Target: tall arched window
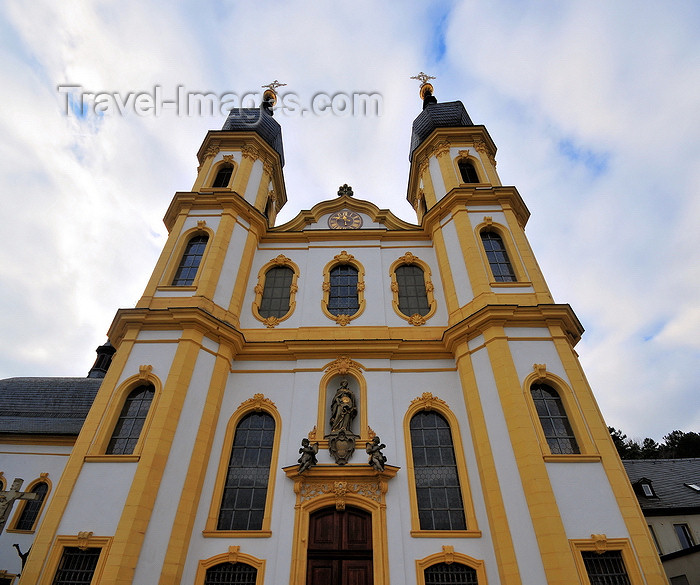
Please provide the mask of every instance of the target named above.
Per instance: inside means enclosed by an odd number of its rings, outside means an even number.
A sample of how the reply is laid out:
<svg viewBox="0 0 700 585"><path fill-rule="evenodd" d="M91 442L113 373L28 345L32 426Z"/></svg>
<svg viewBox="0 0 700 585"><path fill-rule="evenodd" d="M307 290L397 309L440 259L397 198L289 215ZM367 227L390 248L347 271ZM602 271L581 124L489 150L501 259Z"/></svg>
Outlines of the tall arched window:
<svg viewBox="0 0 700 585"><path fill-rule="evenodd" d="M240 562L233 564L229 562L225 562L206 569L204 585L256 585L257 577L257 569L250 565Z"/></svg>
<svg viewBox="0 0 700 585"><path fill-rule="evenodd" d="M516 277L501 236L494 231L488 231L486 230L481 232L481 238L495 282L516 282Z"/></svg>
<svg viewBox="0 0 700 585"><path fill-rule="evenodd" d="M152 384L143 384L131 391L127 397L118 419L106 450L106 454L132 454L139 439L156 390Z"/></svg>
<svg viewBox="0 0 700 585"><path fill-rule="evenodd" d="M465 159L463 159L458 162L458 165L462 181L462 183L480 183L479 178L475 168L472 162Z"/></svg>
<svg viewBox="0 0 700 585"><path fill-rule="evenodd" d="M451 431L448 421L440 414L434 411L419 411L410 419L410 434L420 530L466 530L466 520Z"/></svg>
<svg viewBox="0 0 700 585"><path fill-rule="evenodd" d="M218 188L223 188L228 187L229 182L233 172L233 165L226 164L220 167L214 180L211 187Z"/></svg>
<svg viewBox="0 0 700 585"><path fill-rule="evenodd" d="M33 500L29 500L25 502L21 514L12 529L22 531L33 531L45 499L48 492L48 483L40 481L31 488L30 493L36 494L37 498Z"/></svg>
<svg viewBox="0 0 700 585"><path fill-rule="evenodd" d="M275 422L272 416L264 412L251 412L242 418L236 427L217 523L217 530L262 530L275 434Z"/></svg>
<svg viewBox="0 0 700 585"><path fill-rule="evenodd" d="M463 564L455 562L449 563L441 562L427 567L424 572L425 585L438 585L442 584L461 585L478 585L477 571L475 569Z"/></svg>
<svg viewBox="0 0 700 585"><path fill-rule="evenodd" d="M275 317L280 318L287 314L290 309L290 301L291 289L294 273L292 269L286 266L277 266L269 269L265 274L265 282L258 312L262 318Z"/></svg>
<svg viewBox="0 0 700 585"><path fill-rule="evenodd" d="M186 247L172 283L173 286L190 286L194 281L208 241L208 236L200 234L193 237L189 240Z"/></svg>
<svg viewBox="0 0 700 585"><path fill-rule="evenodd" d="M430 311L430 304L427 295L424 273L422 268L415 264L405 264L397 267L395 271L398 288L398 302L399 310L405 315L410 316L417 314L422 316L427 315Z"/></svg>
<svg viewBox="0 0 700 585"><path fill-rule="evenodd" d="M548 445L552 454L578 454L580 451L572 428L559 395L555 389L544 383L536 383L531 386L531 395Z"/></svg>
<svg viewBox="0 0 700 585"><path fill-rule="evenodd" d="M330 269L330 286L327 309L332 315L354 315L359 309L358 286L358 269L350 264L339 264Z"/></svg>

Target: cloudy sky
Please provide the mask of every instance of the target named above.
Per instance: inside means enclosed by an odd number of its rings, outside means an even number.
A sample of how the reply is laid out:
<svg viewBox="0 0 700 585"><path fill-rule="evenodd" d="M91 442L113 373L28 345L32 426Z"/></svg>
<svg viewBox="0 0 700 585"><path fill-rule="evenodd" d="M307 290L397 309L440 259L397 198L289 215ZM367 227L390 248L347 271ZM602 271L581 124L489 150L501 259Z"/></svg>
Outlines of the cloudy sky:
<svg viewBox="0 0 700 585"><path fill-rule="evenodd" d="M161 220L175 191L191 189L197 166L195 155L207 130L221 128L225 114L189 115L170 106L140 114L127 104L123 112L66 106L65 84L126 99L135 91L172 99L178 90L242 96L277 78L307 106L316 94L378 93L384 105L380 116L277 114L283 127L288 201L280 219L285 221L319 201L334 197L340 183L351 183L357 197L369 200L411 222L416 219L405 200L411 120L420 112L417 82L409 78L422 70L432 75L439 101L462 100L476 124L485 124L498 147L498 168L503 184L517 186L532 214L526 231L557 302L570 303L587 330L577 349L607 422L636 438L660 438L673 429L700 432L700 5L695 1L555 1L327 2L62 2L5 0L0 11L0 88L0 173L3 244L0 251L0 377L85 375L118 307L132 307L141 294L167 234Z"/></svg>

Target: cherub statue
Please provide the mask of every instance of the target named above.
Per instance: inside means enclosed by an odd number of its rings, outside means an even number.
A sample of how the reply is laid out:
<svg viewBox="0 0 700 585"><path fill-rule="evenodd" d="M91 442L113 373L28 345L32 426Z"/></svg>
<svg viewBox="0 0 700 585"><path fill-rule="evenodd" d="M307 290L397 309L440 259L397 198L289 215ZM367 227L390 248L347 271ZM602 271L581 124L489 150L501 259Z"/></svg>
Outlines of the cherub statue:
<svg viewBox="0 0 700 585"><path fill-rule="evenodd" d="M387 460L381 451L381 450L387 446L384 444L380 444L380 440L379 436L375 436L372 441L372 443L366 443L366 451L369 455L369 465L378 471L384 471L384 467Z"/></svg>
<svg viewBox="0 0 700 585"><path fill-rule="evenodd" d="M298 461L299 465L298 472L302 473L308 469L313 465L317 464L316 454L318 453L319 448L317 442L312 445L311 446L309 438L302 438L302 445L299 451L301 455Z"/></svg>

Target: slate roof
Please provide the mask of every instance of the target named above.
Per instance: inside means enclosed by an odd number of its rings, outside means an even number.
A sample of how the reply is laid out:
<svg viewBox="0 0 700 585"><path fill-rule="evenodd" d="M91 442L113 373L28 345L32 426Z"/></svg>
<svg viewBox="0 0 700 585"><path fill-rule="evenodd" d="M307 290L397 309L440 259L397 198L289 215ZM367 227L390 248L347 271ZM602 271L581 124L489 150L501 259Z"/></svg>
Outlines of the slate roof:
<svg viewBox="0 0 700 585"><path fill-rule="evenodd" d="M412 126L412 133L409 160L411 159L413 153L432 132L435 128L474 126L461 100L460 101L448 102L434 103L427 106L415 119Z"/></svg>
<svg viewBox="0 0 700 585"><path fill-rule="evenodd" d="M284 158L281 128L271 115L264 113L261 108L235 108L231 109L221 131L254 131L280 155L281 166L284 166Z"/></svg>
<svg viewBox="0 0 700 585"><path fill-rule="evenodd" d="M623 464L633 485L643 478L650 480L652 488L657 497L645 497L640 491L635 490L641 507L644 513L649 515L672 514L700 513L700 493L685 485L690 484L700 485L700 458L686 458L684 459L658 459L636 460L623 460Z"/></svg>
<svg viewBox="0 0 700 585"><path fill-rule="evenodd" d="M0 380L0 434L74 435L78 434L100 386L103 380L98 378L46 377L19 377Z"/></svg>

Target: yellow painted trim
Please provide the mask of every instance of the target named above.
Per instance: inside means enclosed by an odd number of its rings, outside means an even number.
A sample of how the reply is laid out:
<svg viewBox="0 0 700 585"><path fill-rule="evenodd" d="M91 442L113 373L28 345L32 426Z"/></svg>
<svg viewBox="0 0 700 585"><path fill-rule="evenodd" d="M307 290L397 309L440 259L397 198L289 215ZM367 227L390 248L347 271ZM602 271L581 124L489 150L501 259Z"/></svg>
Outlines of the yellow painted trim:
<svg viewBox="0 0 700 585"><path fill-rule="evenodd" d="M548 463L588 463L601 462L602 458L600 455L570 454L552 454L550 455L543 455L543 460Z"/></svg>
<svg viewBox="0 0 700 585"><path fill-rule="evenodd" d="M513 235L507 227L497 222L483 222L474 227L475 237L479 244L479 249L484 266L491 278L490 286L496 286L504 283L500 283L495 280L483 243L481 236L482 232L493 232L499 235L505 247L511 266L515 272L516 282L507 284L522 286L531 285L520 255L513 239Z"/></svg>
<svg viewBox="0 0 700 585"><path fill-rule="evenodd" d="M205 182L208 190L211 189L221 189L230 190L239 165L231 158L226 160L222 159L213 163L207 172ZM213 187L213 184L219 171L226 166L232 167L232 173L229 179L228 184L224 187Z"/></svg>
<svg viewBox="0 0 700 585"><path fill-rule="evenodd" d="M602 552L619 550L622 554L623 561L629 578L632 585L644 585L646 581L644 580L630 543L628 539L624 538L618 538L608 539L603 535L591 535L591 539L571 539L569 542L580 580L583 585L591 585L581 553L583 551L598 551Z"/></svg>
<svg viewBox="0 0 700 585"><path fill-rule="evenodd" d="M494 324L484 332L487 350L512 448L538 545L542 562L548 585L569 585L576 582L576 570L568 548L566 533L556 502L555 496L544 461L537 436L533 431L530 416L524 394L513 390L521 385L503 326Z"/></svg>
<svg viewBox="0 0 700 585"><path fill-rule="evenodd" d="M234 325L238 325L242 308L249 277L256 251L258 240L258 236L253 230L248 230L248 234L246 240L239 264L238 274L234 285L228 310L235 320Z"/></svg>
<svg viewBox="0 0 700 585"><path fill-rule="evenodd" d="M47 486L47 491L30 530L18 530L15 528L29 500L20 500L15 510L11 521L6 528L6 532L25 533L34 533L49 499L53 486L48 473L43 473L37 478L31 482L24 488L23 492L29 492L40 483L45 483Z"/></svg>
<svg viewBox="0 0 700 585"><path fill-rule="evenodd" d="M488 263L483 264L483 246L481 240L473 230L470 217L466 206L455 206L451 211L458 239L462 252L461 256L465 264L474 299L484 293L490 293L491 272Z"/></svg>
<svg viewBox="0 0 700 585"><path fill-rule="evenodd" d="M224 264L233 232L236 226L236 217L230 211L226 210L221 214L218 226L213 238L209 239L196 276L193 284L198 287L200 295L213 299Z"/></svg>
<svg viewBox="0 0 700 585"><path fill-rule="evenodd" d="M433 227L432 239L434 243L436 257L438 264L440 277L447 310L450 315L459 309L459 304L456 289L448 255L447 248L440 224L436 222Z"/></svg>
<svg viewBox="0 0 700 585"><path fill-rule="evenodd" d="M233 176L230 185L231 190L239 194L243 199L249 182L254 164L256 159L250 150L250 146L246 145L241 149L242 153L242 158L237 173Z"/></svg>
<svg viewBox="0 0 700 585"><path fill-rule="evenodd" d="M330 319L342 326L346 325L352 320L357 318L363 313L365 306L364 292L365 288L364 275L365 275L364 268L360 262L355 259L353 255L343 250L340 254L336 255L333 260L327 263L323 270L323 296L321 302L321 307L324 314ZM350 265L357 269L358 273L357 292L359 306L357 311L351 315L342 314L336 315L330 313L327 307L329 302L330 288L330 273L331 269L339 265Z"/></svg>
<svg viewBox="0 0 700 585"><path fill-rule="evenodd" d="M270 529L274 490L281 435L282 419L274 403L260 394L256 394L251 398L244 401L232 415L227 425L218 466L209 512L203 533L204 536L211 536L217 534L228 536L251 536L266 537L271 535ZM262 411L271 416L275 422L275 430L262 526L260 530L240 531L221 531L217 529L218 519L235 434L238 424L247 414Z"/></svg>
<svg viewBox="0 0 700 585"><path fill-rule="evenodd" d="M296 305L296 294L298 290L297 282L300 275L300 270L297 264L287 257L281 254L267 263L259 270L257 283L254 289L255 295L252 305L252 312L255 318L263 323L269 328L273 328L281 322L289 318L294 312ZM267 272L273 267L289 267L293 272L292 281L290 286L289 309L286 314L281 317L261 317L259 310L262 300Z"/></svg>
<svg viewBox="0 0 700 585"><path fill-rule="evenodd" d="M429 567L439 563L451 564L455 562L469 567L476 570L478 585L487 585L487 580L484 560L475 559L465 554L454 551L453 546L443 545L442 552L433 554L420 560L416 560L417 585L425 585L425 576L424 571Z"/></svg>
<svg viewBox="0 0 700 585"><path fill-rule="evenodd" d="M101 549L98 561L92 579L90 583L96 585L100 583L102 577L112 541L112 537L107 537L93 536L91 531L86 533L80 533L76 536L61 535L57 536L47 559L46 569L43 574L41 580L37 583L40 585L50 585L53 581L63 554L63 550L68 547L91 548L97 548ZM28 582L26 579L26 571L23 571L25 578L20 582Z"/></svg>
<svg viewBox="0 0 700 585"><path fill-rule="evenodd" d="M154 375L150 366L142 366L141 372L126 379L120 385L112 394L109 404L104 412L102 422L89 451L87 455L94 461L96 455L100 460L119 461L130 461L137 460L143 450L143 446L156 411L159 399L162 393L162 384L158 376ZM128 454L107 454L106 451L118 420L127 398L131 391L144 384L149 384L153 385L155 392L139 438L133 452Z"/></svg>
<svg viewBox="0 0 700 585"><path fill-rule="evenodd" d="M550 326L556 349L572 388L577 397L597 451L601 454L602 464L626 527L634 550L648 585L667 585L667 579L658 554L637 499L602 416L570 341L560 326Z"/></svg>
<svg viewBox="0 0 700 585"><path fill-rule="evenodd" d="M208 239L204 252L199 264L196 276L191 286L197 288L201 275L212 245L215 234L213 230L207 226L203 225L188 229L180 235L174 248L174 251L169 258L167 266L160 281L159 290L163 287L171 287L186 290L187 287L181 287L172 284L183 255L187 245L191 239L200 235L206 235Z"/></svg>
<svg viewBox="0 0 700 585"><path fill-rule="evenodd" d="M413 325L422 325L435 314L437 304L433 293L434 286L431 278L432 274L428 264L408 251L403 256L394 261L390 267L389 272L391 282L390 286L392 293L392 306L396 314ZM399 308L399 286L396 274L396 269L404 265L417 265L423 272L423 276L429 310L426 315L421 315L417 313L413 315L405 315Z"/></svg>
<svg viewBox="0 0 700 585"><path fill-rule="evenodd" d="M364 367L360 364L344 356L325 366L326 371L319 383L319 388L317 404L317 423L315 429L311 431L309 437L312 442L318 442L321 449L325 449L329 447L327 436L330 432L330 415L328 407L328 398L334 394L342 379L348 379L350 389L357 394L358 388L354 387L353 380L359 388L359 396L357 402L359 421L359 432L355 433L360 436L355 440L358 445L373 440L370 435L368 423L367 392L367 384L361 372Z"/></svg>
<svg viewBox="0 0 700 585"><path fill-rule="evenodd" d="M229 546L228 552L219 554L204 560L199 561L194 581L194 585L204 585L207 569L225 563L232 563L230 564L243 563L253 567L257 570L256 579L256 585L263 585L266 561L245 553L240 553L240 546Z"/></svg>
<svg viewBox="0 0 700 585"><path fill-rule="evenodd" d="M378 472L369 465L315 465L300 475L296 465L283 468L287 476L294 481L294 490L296 497L290 583L295 585L305 583L306 579L309 516L312 512L327 507L335 507L341 509L348 505L370 512L372 516L372 530L374 585L389 585L388 540L386 526L386 508L385 495L388 489L388 481L395 476L399 468L387 465L383 472Z"/></svg>
<svg viewBox="0 0 700 585"><path fill-rule="evenodd" d="M522 387L533 427L538 437L543 456L546 456L549 461L561 461L565 458L575 461L583 462L583 456L593 456L594 460L600 460L576 396L564 380L551 372L545 370L539 365L537 369L524 378ZM531 386L536 383L543 383L549 386L559 395L569 422L571 426L581 454L552 454L541 425L539 417L531 393Z"/></svg>
<svg viewBox="0 0 700 585"><path fill-rule="evenodd" d="M411 402L403 421L405 450L409 489L409 496L411 516L411 535L416 537L419 533L426 537L444 537L448 535L452 537L477 537L481 535L476 518L460 429L458 420L446 402L434 396L428 391ZM442 415L447 421L451 431L453 447L464 510L465 519L467 530L444 531L440 530L423 530L420 526L416 489L415 468L413 460L410 430L410 422L414 415L423 411L435 411Z"/></svg>

